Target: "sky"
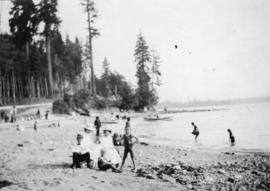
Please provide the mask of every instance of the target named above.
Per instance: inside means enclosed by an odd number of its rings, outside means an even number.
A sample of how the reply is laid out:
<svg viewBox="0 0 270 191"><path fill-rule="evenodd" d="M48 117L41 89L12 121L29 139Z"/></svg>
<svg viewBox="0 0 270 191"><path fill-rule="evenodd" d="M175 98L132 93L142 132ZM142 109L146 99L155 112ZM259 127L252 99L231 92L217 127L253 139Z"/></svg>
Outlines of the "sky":
<svg viewBox="0 0 270 191"><path fill-rule="evenodd" d="M135 75L136 71L136 65L133 55L138 33L142 33L151 49L155 49L161 58L162 86L157 89L161 101L178 101L183 102L195 100L215 100L240 98L266 96L270 95L270 0L264 0L136 0L96 0L99 17L94 25L100 30L101 36L95 38L93 44L95 72L100 75L102 71L102 62L105 56L109 60L112 70L120 73L135 86L137 82ZM87 26L85 14L79 0L59 0L59 16L62 21L60 29L63 35L69 34L71 38L79 37L85 43L87 39ZM8 24L10 1L0 2L1 20L1 32L9 32Z"/></svg>

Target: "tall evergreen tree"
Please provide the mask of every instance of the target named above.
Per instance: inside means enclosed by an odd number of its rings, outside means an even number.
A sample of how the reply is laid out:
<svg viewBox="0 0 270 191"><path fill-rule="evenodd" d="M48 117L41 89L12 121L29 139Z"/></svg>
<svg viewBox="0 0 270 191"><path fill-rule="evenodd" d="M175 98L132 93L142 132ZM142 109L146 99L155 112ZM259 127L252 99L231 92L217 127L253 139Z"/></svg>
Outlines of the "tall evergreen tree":
<svg viewBox="0 0 270 191"><path fill-rule="evenodd" d="M27 61L29 58L29 45L31 42L33 38L33 36L37 34L38 26L37 8L33 1L34 0L12 0L13 6L10 11L11 19L9 20L10 30L13 35L13 39L16 46L20 49L24 46L26 46L26 53Z"/></svg>
<svg viewBox="0 0 270 191"><path fill-rule="evenodd" d="M161 86L161 81L160 76L161 78L160 65L160 58L155 50L152 50L151 53L151 64L149 72L150 78L151 76L150 85L151 97L149 98L150 102L150 107L151 107L156 104L157 104L158 98L156 88L157 86Z"/></svg>
<svg viewBox="0 0 270 191"><path fill-rule="evenodd" d="M110 86L110 80L109 82L111 72L110 71L109 67L109 63L106 57L105 56L103 63L103 73L101 77L101 78L104 82L105 87L104 88L105 92L104 90L104 94L103 96L107 98L109 97L111 93Z"/></svg>
<svg viewBox="0 0 270 191"><path fill-rule="evenodd" d="M32 42L33 36L37 34L38 26L37 8L33 1L33 0L12 0L13 6L10 11L11 19L9 19L10 30L13 36L13 42L19 50L25 50L26 54L25 53L26 57L26 62L22 62L25 64L25 68L27 68L27 72L26 81L27 81L26 88L27 89L29 93L28 96L31 97L32 95L30 92L32 92L31 87L31 77L32 77L29 59L29 55L30 55L29 51L31 42Z"/></svg>
<svg viewBox="0 0 270 191"><path fill-rule="evenodd" d="M152 96L152 93L150 89L150 84L151 77L150 77L148 72L150 69L151 60L151 56L148 45L142 35L143 34L139 34L137 40L134 54L135 58L135 62L137 63L137 70L136 75L138 79L138 87L136 93L138 101L138 104L136 109L142 109L145 107L149 107L150 105L150 100Z"/></svg>
<svg viewBox="0 0 270 191"><path fill-rule="evenodd" d="M93 60L92 41L93 37L100 35L100 34L97 29L93 27L94 20L97 18L97 8L96 10L94 1L90 0L82 0L82 2L81 4L85 7L85 11L87 14L87 20L89 36L88 48L89 52L89 58L91 73L91 86L90 90L93 96L97 95L96 94L95 79L94 67Z"/></svg>
<svg viewBox="0 0 270 191"><path fill-rule="evenodd" d="M52 33L58 30L58 27L60 23L60 20L57 15L57 7L58 3L57 0L42 0L39 4L39 14L38 16L40 20L44 25L44 26L43 30L41 34L45 37L46 41L46 48L47 60L48 68L49 88L49 93L52 97L53 91L53 81L52 64L51 45L51 39Z"/></svg>

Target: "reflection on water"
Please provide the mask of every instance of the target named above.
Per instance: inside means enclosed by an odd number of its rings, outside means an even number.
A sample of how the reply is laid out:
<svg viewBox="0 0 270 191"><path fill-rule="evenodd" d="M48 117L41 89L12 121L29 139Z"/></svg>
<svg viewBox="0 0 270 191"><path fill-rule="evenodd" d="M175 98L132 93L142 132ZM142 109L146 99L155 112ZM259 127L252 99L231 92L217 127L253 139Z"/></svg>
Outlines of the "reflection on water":
<svg viewBox="0 0 270 191"><path fill-rule="evenodd" d="M270 103L262 103L258 104L236 105L221 107L228 109L208 112L192 112L169 114L174 117L172 121L165 121L147 122L142 119L133 120L133 130L142 140L158 144L166 144L197 149L218 150L231 150L229 149L245 151L247 150L252 151L266 151L270 152ZM198 142L194 142L194 137L191 133L193 129L190 122L195 122L199 129L200 133L198 138ZM230 146L229 137L227 130L229 128L231 129L236 139L236 144L233 148ZM217 109L220 107L212 107Z"/></svg>

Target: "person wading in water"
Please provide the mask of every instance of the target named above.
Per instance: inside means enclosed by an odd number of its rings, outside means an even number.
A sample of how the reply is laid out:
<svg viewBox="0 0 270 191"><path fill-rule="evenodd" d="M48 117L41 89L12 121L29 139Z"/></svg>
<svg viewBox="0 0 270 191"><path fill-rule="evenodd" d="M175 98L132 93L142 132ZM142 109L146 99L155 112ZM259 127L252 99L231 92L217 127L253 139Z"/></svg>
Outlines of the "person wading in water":
<svg viewBox="0 0 270 191"><path fill-rule="evenodd" d="M195 139L197 142L198 135L199 137L199 132L198 128L193 121L191 124L194 128L192 132L193 135L195 135Z"/></svg>

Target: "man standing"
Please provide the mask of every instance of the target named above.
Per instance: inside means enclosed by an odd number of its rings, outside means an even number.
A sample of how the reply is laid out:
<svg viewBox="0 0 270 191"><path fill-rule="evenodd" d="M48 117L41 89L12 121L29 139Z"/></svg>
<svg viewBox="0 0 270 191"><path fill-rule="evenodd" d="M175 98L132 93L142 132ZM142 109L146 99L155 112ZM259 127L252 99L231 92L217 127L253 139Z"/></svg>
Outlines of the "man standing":
<svg viewBox="0 0 270 191"><path fill-rule="evenodd" d="M125 125L125 129L130 128L131 127L130 122L130 117L127 117L127 120Z"/></svg>
<svg viewBox="0 0 270 191"><path fill-rule="evenodd" d="M101 123L99 119L99 116L97 116L95 121L94 124L94 125L96 129L96 136L99 137L100 131Z"/></svg>

